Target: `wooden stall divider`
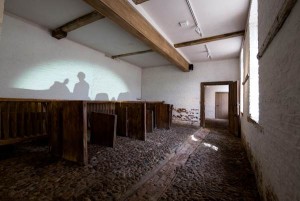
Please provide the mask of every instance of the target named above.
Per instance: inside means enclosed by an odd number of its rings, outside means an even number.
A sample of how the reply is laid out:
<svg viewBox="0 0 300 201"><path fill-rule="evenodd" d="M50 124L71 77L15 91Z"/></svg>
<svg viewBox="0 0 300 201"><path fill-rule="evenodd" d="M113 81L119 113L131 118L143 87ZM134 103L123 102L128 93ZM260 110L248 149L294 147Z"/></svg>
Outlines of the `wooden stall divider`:
<svg viewBox="0 0 300 201"><path fill-rule="evenodd" d="M152 110L148 110L147 108L147 115L146 113L147 119L147 124L146 128L147 126L147 131L148 133L152 133L154 128L154 123L153 118L154 112Z"/></svg>
<svg viewBox="0 0 300 201"><path fill-rule="evenodd" d="M47 111L48 109L47 116L47 124L46 129L49 136L49 140L50 150L51 154L58 157L62 156L63 150L63 103L61 102L55 101L51 101L47 106Z"/></svg>
<svg viewBox="0 0 300 201"><path fill-rule="evenodd" d="M87 146L87 103L82 101L70 101L64 102L63 111L63 158L67 160L75 162L84 164L84 165L88 163Z"/></svg>
<svg viewBox="0 0 300 201"><path fill-rule="evenodd" d="M123 103L124 106L125 104L128 108L128 136L131 138L145 141L146 139L146 103L142 102L143 103L131 103L127 102L129 103Z"/></svg>
<svg viewBox="0 0 300 201"><path fill-rule="evenodd" d="M9 125L10 107L11 106L7 103L2 104L4 105L3 109L2 118L3 136L4 141L5 140L9 139Z"/></svg>
<svg viewBox="0 0 300 201"><path fill-rule="evenodd" d="M156 110L157 116L157 128L164 129L170 129L171 125L170 124L171 120L170 119L172 115L169 114L172 113L171 108L172 107L168 104L157 104Z"/></svg>
<svg viewBox="0 0 300 201"><path fill-rule="evenodd" d="M100 113L92 112L91 115L91 143L94 144L111 147L114 147L115 142L116 138L117 117L117 115Z"/></svg>
<svg viewBox="0 0 300 201"><path fill-rule="evenodd" d="M115 104L115 112L117 116L117 135L121 136L128 137L128 110L127 106L122 104L123 103L118 102L116 103Z"/></svg>

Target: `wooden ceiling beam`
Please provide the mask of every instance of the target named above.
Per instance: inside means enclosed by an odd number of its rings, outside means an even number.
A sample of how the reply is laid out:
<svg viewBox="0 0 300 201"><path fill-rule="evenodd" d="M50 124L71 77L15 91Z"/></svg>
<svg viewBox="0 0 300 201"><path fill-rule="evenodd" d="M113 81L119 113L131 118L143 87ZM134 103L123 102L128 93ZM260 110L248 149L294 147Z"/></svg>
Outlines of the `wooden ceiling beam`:
<svg viewBox="0 0 300 201"><path fill-rule="evenodd" d="M152 50L146 50L144 51L140 51L128 53L117 55L111 56L112 59L114 59L122 57L131 56L135 55L149 53L154 51Z"/></svg>
<svg viewBox="0 0 300 201"><path fill-rule="evenodd" d="M245 33L245 31L243 30L241 31L240 31L229 33L213 36L205 38L203 38L195 40L185 42L176 44L174 46L175 48L179 48L184 47L196 45L207 43L215 41L222 40L239 36L243 36Z"/></svg>
<svg viewBox="0 0 300 201"><path fill-rule="evenodd" d="M146 43L150 48L164 56L168 60L173 64L180 68L181 70L186 72L189 71L189 64L187 60L170 44L168 42L149 22L126 0L83 0L86 2L103 15L109 18L124 29L138 38L142 41Z"/></svg>
<svg viewBox="0 0 300 201"><path fill-rule="evenodd" d="M94 11L92 12L87 14L69 22L62 26L52 31L52 36L58 39L61 39L66 37L68 32L70 32L81 27L96 21L106 17L97 12L98 11Z"/></svg>
<svg viewBox="0 0 300 201"><path fill-rule="evenodd" d="M136 5L141 4L148 1L150 0L132 0Z"/></svg>

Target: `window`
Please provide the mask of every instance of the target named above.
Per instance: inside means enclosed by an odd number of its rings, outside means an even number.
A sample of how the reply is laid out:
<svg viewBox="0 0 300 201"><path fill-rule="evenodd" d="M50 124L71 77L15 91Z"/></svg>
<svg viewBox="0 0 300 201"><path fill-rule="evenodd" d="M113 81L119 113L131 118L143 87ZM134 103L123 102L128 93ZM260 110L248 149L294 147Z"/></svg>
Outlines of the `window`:
<svg viewBox="0 0 300 201"><path fill-rule="evenodd" d="M250 83L249 92L249 112L251 119L252 119L258 123L259 121L259 65L257 57L258 51L258 11L257 0L252 0L252 3L250 11L249 26L250 49L250 54L249 75L249 79Z"/></svg>
<svg viewBox="0 0 300 201"><path fill-rule="evenodd" d="M244 75L244 54L243 56L244 52L244 48L241 49L240 58L240 112L243 113L243 103L244 87L243 89L244 85L243 87Z"/></svg>

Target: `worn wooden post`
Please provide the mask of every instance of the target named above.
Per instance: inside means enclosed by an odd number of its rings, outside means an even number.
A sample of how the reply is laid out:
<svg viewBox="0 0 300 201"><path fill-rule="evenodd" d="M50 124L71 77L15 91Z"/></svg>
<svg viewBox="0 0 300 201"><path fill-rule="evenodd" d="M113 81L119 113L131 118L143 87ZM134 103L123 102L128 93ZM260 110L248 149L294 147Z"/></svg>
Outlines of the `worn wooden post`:
<svg viewBox="0 0 300 201"><path fill-rule="evenodd" d="M82 101L68 101L63 103L63 113L63 158L67 160L77 162L83 164L88 164L87 145L87 103Z"/></svg>

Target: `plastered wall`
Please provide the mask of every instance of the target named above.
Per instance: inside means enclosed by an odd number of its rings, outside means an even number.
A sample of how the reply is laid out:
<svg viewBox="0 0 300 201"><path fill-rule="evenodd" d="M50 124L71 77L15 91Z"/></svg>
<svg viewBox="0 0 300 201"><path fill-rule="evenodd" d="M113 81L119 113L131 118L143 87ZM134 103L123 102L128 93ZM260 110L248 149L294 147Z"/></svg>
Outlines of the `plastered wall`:
<svg viewBox="0 0 300 201"><path fill-rule="evenodd" d="M205 91L205 117L208 118L214 119L215 117L215 96L216 92L229 92L229 86L227 85L218 85L214 86L206 86Z"/></svg>
<svg viewBox="0 0 300 201"><path fill-rule="evenodd" d="M229 59L227 60L213 61L198 63L194 63L194 70L185 73L173 66L166 66L144 69L142 73L142 98L145 100L163 100L168 103L173 104L174 108L173 115L173 121L178 123L195 124L199 125L200 111L200 83L203 82L226 81L233 81L239 79L239 59Z"/></svg>
<svg viewBox="0 0 300 201"><path fill-rule="evenodd" d="M2 25L3 21L4 9L4 0L0 0L0 40L1 38Z"/></svg>
<svg viewBox="0 0 300 201"><path fill-rule="evenodd" d="M298 1L282 28L278 33L265 53L259 61L260 119L258 125L247 120L249 113L249 81L244 85L244 113L241 119L242 140L248 152L249 158L256 175L259 188L262 196L264 200L300 200L300 120L300 81L299 77L300 73L300 20L300 5ZM259 45L261 48L262 43L268 32L284 0L277 0L275 1L259 1ZM245 50L249 49L249 36L247 33L245 41ZM245 51L245 68L247 73L248 66L247 55L249 52Z"/></svg>
<svg viewBox="0 0 300 201"><path fill-rule="evenodd" d="M141 68L122 61L115 61L101 53L74 42L67 39L58 40L52 37L48 31L36 25L24 20L10 14L5 14L2 32L2 37L0 41L0 97L13 98L32 98L55 99L102 100L135 100L141 97Z"/></svg>

